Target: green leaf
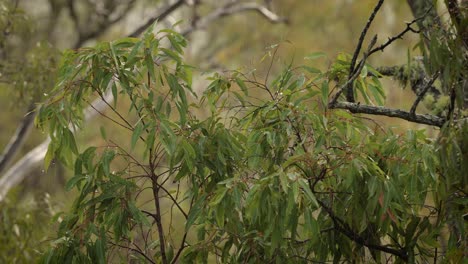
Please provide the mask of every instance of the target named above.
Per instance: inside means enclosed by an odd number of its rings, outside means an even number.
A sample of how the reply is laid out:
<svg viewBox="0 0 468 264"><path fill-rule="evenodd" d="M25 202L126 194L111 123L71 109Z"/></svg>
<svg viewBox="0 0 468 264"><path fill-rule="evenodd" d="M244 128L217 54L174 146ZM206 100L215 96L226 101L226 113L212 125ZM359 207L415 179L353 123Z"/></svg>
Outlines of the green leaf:
<svg viewBox="0 0 468 264"><path fill-rule="evenodd" d="M112 93L114 100L114 107L116 106L118 97L117 91L117 87L115 82L113 82L112 85L111 90L112 88Z"/></svg>
<svg viewBox="0 0 468 264"><path fill-rule="evenodd" d="M131 143L131 149L133 150L144 129L144 126L142 122L139 122L135 127L133 133L132 132Z"/></svg>
<svg viewBox="0 0 468 264"><path fill-rule="evenodd" d="M112 42L109 42L109 46L111 53L111 55L115 65L114 64L116 71L117 69L118 74L121 75L120 68L121 66L118 61L115 50L114 46Z"/></svg>
<svg viewBox="0 0 468 264"><path fill-rule="evenodd" d="M304 65L300 67L302 68L309 72L310 73L314 74L317 73L321 73L321 70L320 70L316 68Z"/></svg>
<svg viewBox="0 0 468 264"><path fill-rule="evenodd" d="M53 141L49 144L44 160L44 170L47 171L49 167L52 160L54 159L55 155L55 145Z"/></svg>
<svg viewBox="0 0 468 264"><path fill-rule="evenodd" d="M115 152L112 150L107 149L103 154L102 158L101 159L101 165L104 171L104 174L107 176L111 175L110 174L110 162L114 159L115 155Z"/></svg>
<svg viewBox="0 0 468 264"><path fill-rule="evenodd" d="M248 90L243 80L239 78L235 78L235 80L238 85L241 89L243 93L247 96L248 96Z"/></svg>
<svg viewBox="0 0 468 264"><path fill-rule="evenodd" d="M63 131L64 133L63 135L66 142L67 146L74 154L78 155L78 149L76 143L75 138L72 132L67 128L66 127Z"/></svg>
<svg viewBox="0 0 468 264"><path fill-rule="evenodd" d="M235 92L232 92L241 104L243 108L244 106L245 108L245 100L243 96L242 96L238 93L234 91Z"/></svg>
<svg viewBox="0 0 468 264"><path fill-rule="evenodd" d="M103 241L105 237L105 235L106 234L102 233L100 238L97 239L95 244L95 248L96 252L98 258L97 259L99 264L105 264L106 262L105 254L106 250L105 241Z"/></svg>
<svg viewBox="0 0 468 264"><path fill-rule="evenodd" d="M328 104L328 98L329 90L328 83L327 81L323 81L321 86L322 102L324 106L327 106Z"/></svg>
<svg viewBox="0 0 468 264"><path fill-rule="evenodd" d="M140 41L136 43L132 49L128 57L127 58L127 63L132 64L133 59L134 59L138 52L140 48L143 43L143 41Z"/></svg>
<svg viewBox="0 0 468 264"><path fill-rule="evenodd" d="M191 158L195 158L196 156L195 150L194 149L190 143L188 143L184 138L181 142L182 147L187 155Z"/></svg>
<svg viewBox="0 0 468 264"><path fill-rule="evenodd" d="M206 196L205 195L201 195L190 210L186 222L185 229L186 233L195 222L198 218L202 212L204 205Z"/></svg>
<svg viewBox="0 0 468 264"><path fill-rule="evenodd" d="M101 136L104 140L107 140L107 137L105 129L103 126L100 126L100 130Z"/></svg>
<svg viewBox="0 0 468 264"><path fill-rule="evenodd" d="M368 71L367 66L364 66L361 71L360 73L360 77L362 78L366 78L368 74Z"/></svg>
<svg viewBox="0 0 468 264"><path fill-rule="evenodd" d="M149 49L145 49L145 64L147 68L148 72L151 77L153 82L157 80L156 77L154 65L154 62L150 52Z"/></svg>
<svg viewBox="0 0 468 264"><path fill-rule="evenodd" d="M326 57L326 53L322 52L316 52L312 53L304 57L305 60L314 60L318 58L325 57Z"/></svg>
<svg viewBox="0 0 468 264"><path fill-rule="evenodd" d="M307 181L304 179L302 179L298 181L300 186L302 187L302 189L306 196L308 201L316 208L320 207L319 206L319 205L315 197L315 196L312 192L309 186L308 185Z"/></svg>
<svg viewBox="0 0 468 264"><path fill-rule="evenodd" d="M213 199L212 198L209 204L212 208L213 207L217 205L222 201L228 190L228 189L224 187L220 189L219 189Z"/></svg>
<svg viewBox="0 0 468 264"><path fill-rule="evenodd" d="M65 186L65 188L68 192L69 191L81 181L85 179L85 176L83 175L76 175L69 180L68 180Z"/></svg>
<svg viewBox="0 0 468 264"><path fill-rule="evenodd" d="M179 63L182 63L180 56L175 52L169 49L163 48L161 48L161 49L165 55L166 55L174 60Z"/></svg>

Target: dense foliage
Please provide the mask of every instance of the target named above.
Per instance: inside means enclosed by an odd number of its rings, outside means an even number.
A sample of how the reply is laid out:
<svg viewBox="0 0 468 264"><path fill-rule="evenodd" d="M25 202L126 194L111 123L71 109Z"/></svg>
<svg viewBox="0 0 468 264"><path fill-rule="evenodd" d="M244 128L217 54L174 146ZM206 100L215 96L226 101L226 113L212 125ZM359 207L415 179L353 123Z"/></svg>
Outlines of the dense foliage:
<svg viewBox="0 0 468 264"><path fill-rule="evenodd" d="M447 166L458 177L463 158L458 142L437 155L439 147L466 134L466 124L453 138L441 137L437 143L428 138L423 130L400 134L346 111L328 108L329 94L339 86L336 76L349 69L351 56L340 55L325 72L306 65L298 67L287 66L277 77L259 77L255 71L245 73L236 71L209 76L210 83L203 94L197 95L191 88L193 67L184 64L181 56L187 41L173 30L161 30L155 36L150 28L142 39L127 38L69 52L64 56L57 85L38 114L37 125L49 131L52 140L46 158L46 167L55 156L75 169L67 187L80 191L72 210L63 218L57 239L44 258L44 263L104 263L111 260L132 259L150 263L203 262L216 259L224 263L300 263L348 260L363 261L428 261L439 257L458 262L464 255L456 236L446 231L446 201L451 194L446 192ZM107 145L78 148L72 130L82 125L83 109L96 95L107 101L110 111L101 114L128 134L128 142L115 142L103 126L100 131ZM377 70L366 64L357 78L357 89L366 102L382 105L385 98ZM116 102L128 101L128 109L116 108ZM324 54L314 53L307 59L318 59ZM453 223L463 229L464 222ZM111 92L113 101L105 98Z"/></svg>
<svg viewBox="0 0 468 264"><path fill-rule="evenodd" d="M434 1L317 1L245 1L241 0L171 1L104 1L58 0L36 1L0 0L0 103L19 106L2 114L1 134L10 137L0 156L0 263L34 262L51 263L322 263L326 262L387 263L460 263L468 256L466 226L468 151L468 1ZM282 30L266 33L270 23L289 24L293 43L269 46L255 69L226 70L225 62L242 64ZM149 7L154 8L148 20L127 32L123 28L132 16ZM389 20L400 6L408 7L415 19L405 24ZM372 115L392 117L414 129L395 128ZM186 19L172 29L150 26L154 21L169 25L175 16ZM327 53L315 52L299 61L297 54L329 45ZM296 59L283 63L285 46L294 47ZM43 132L27 140L33 121ZM96 40L113 39L116 34L132 37L94 44ZM191 39L185 37L200 28L209 30ZM65 187L70 197L62 200L56 191ZM412 95L397 104L394 97L400 93ZM220 19L250 10L254 15ZM355 51L333 56L334 49ZM101 127L88 120L98 114ZM419 43L405 37L412 34L419 36ZM31 145L48 135L47 139L35 148ZM56 203L67 212L57 213ZM17 154L29 149L28 153L17 159ZM61 53L58 47L74 47ZM47 2L49 8L34 10ZM248 41L238 37L248 32ZM44 160L45 170L36 166ZM409 88L396 93L395 87ZM52 196L41 194L52 189ZM77 137L80 128L86 135Z"/></svg>

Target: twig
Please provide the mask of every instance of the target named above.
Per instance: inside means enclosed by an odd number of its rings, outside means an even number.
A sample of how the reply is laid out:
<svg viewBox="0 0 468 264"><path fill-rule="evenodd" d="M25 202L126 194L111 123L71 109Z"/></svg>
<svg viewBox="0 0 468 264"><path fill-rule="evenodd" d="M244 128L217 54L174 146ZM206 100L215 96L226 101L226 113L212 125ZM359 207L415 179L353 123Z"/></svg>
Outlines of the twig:
<svg viewBox="0 0 468 264"><path fill-rule="evenodd" d="M139 254L145 258L148 261L153 264L157 263L155 262L149 257L144 253L141 250L137 249L131 247L118 244L115 243L111 241L109 241L110 244L115 246L118 247L130 250L131 251L133 251Z"/></svg>
<svg viewBox="0 0 468 264"><path fill-rule="evenodd" d="M410 110L410 114L415 115L415 112L418 105L422 99L428 91L432 86L432 85L438 77L440 73L436 73L426 85L422 91L417 96L417 97Z"/></svg>
<svg viewBox="0 0 468 264"><path fill-rule="evenodd" d="M184 4L185 4L185 0L177 0L177 1L167 7L159 14L151 18L144 24L139 27L129 34L129 37L136 37L140 35L142 33L151 25L157 20L161 20L165 18L175 10Z"/></svg>
<svg viewBox="0 0 468 264"><path fill-rule="evenodd" d="M187 237L187 233L186 231L182 239L180 247L177 252L175 256L171 262L171 264L173 264L177 263L177 261L180 256L182 252L185 247L185 244L184 246Z"/></svg>
<svg viewBox="0 0 468 264"><path fill-rule="evenodd" d="M384 49L395 41L402 38L406 33L411 32L416 33L420 33L420 30L416 30L411 27L413 24L420 20L424 18L425 17L421 17L416 19L408 23L406 23L406 28L401 32L395 36L394 36L390 38L383 44L371 50L369 55L370 55L378 51L383 51Z"/></svg>

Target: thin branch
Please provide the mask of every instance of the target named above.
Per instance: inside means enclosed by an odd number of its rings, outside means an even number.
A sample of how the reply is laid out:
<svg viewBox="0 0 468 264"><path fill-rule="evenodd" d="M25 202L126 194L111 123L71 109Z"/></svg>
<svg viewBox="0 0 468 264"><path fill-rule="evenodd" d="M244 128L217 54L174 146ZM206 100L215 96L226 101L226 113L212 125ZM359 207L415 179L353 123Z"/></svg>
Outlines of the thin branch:
<svg viewBox="0 0 468 264"><path fill-rule="evenodd" d="M389 247L371 243L366 239L359 235L357 232L353 231L351 227L346 223L334 214L333 210L327 206L322 201L318 200L317 201L320 205L327 213L333 221L335 230L343 234L351 240L370 249L376 250L392 254L399 257L405 261L408 259L408 253L403 249L396 249Z"/></svg>
<svg viewBox="0 0 468 264"><path fill-rule="evenodd" d="M360 103L340 102L336 102L333 106L333 108L341 109L345 109L349 110L354 113L361 113L375 115L379 115L398 118L406 120L411 122L429 125L438 127L442 127L446 121L445 119L437 116L431 115L424 115L412 114L409 112L398 109L392 109L384 107L379 106L375 106L361 105Z"/></svg>
<svg viewBox="0 0 468 264"><path fill-rule="evenodd" d="M173 264L177 263L177 261L181 254L183 250L186 246L185 247L185 242L187 237L187 233L186 231L182 239L180 247L177 252L175 256L171 262L171 264Z"/></svg>
<svg viewBox="0 0 468 264"><path fill-rule="evenodd" d="M255 11L264 17L268 20L273 23L288 23L290 22L286 19L288 18L281 17L274 13L266 7L253 2L251 3L246 3L233 7L230 11L228 15L231 14L247 11Z"/></svg>
<svg viewBox="0 0 468 264"><path fill-rule="evenodd" d="M159 188L163 190L167 195L169 198L173 203L179 210L183 215L185 219L188 219L188 215L183 209L179 203L176 199L177 198L173 197L171 193L165 188L162 185L158 184Z"/></svg>
<svg viewBox="0 0 468 264"><path fill-rule="evenodd" d="M111 241L109 241L110 244L120 248L123 248L137 253L144 257L150 263L154 264L157 262L155 262L143 252L141 250L137 249L131 247L118 244L115 243Z"/></svg>
<svg viewBox="0 0 468 264"><path fill-rule="evenodd" d="M108 29L113 25L122 20L129 12L128 12L132 7L135 1L136 0L130 0L127 5L124 11L121 11L121 13L113 19L105 21L107 23L99 24L96 30L89 32L83 32L80 27L78 18L76 16L76 12L74 8L73 4L69 4L70 12L73 20L78 31L79 37L77 41L74 46L74 50L82 46L84 42L97 37L101 35Z"/></svg>
<svg viewBox="0 0 468 264"><path fill-rule="evenodd" d="M272 23L288 23L287 19L280 17L265 7L253 2L249 2L247 3L242 3L235 5L229 3L219 8L207 15L202 19L199 20L193 25L181 32L182 35L185 35L189 33L198 28L204 29L206 26L214 21L224 17L247 11L255 11L263 16Z"/></svg>
<svg viewBox="0 0 468 264"><path fill-rule="evenodd" d="M367 22L362 32L361 33L359 40L352 58L349 71L348 80L350 80L355 73L355 67L357 59L361 50L362 45L368 30L374 19L378 11L382 5L384 1L385 0L379 0ZM346 95L347 101L352 102L354 102L354 93L352 88L352 84L348 84L348 86L346 90Z"/></svg>
<svg viewBox="0 0 468 264"><path fill-rule="evenodd" d="M140 35L142 33L157 20L161 20L165 18L169 15L175 10L184 4L185 4L185 0L177 0L177 1L167 7L159 14L151 18L144 24L139 27L129 34L129 37L136 37Z"/></svg>
<svg viewBox="0 0 468 264"><path fill-rule="evenodd" d="M402 38L406 33L411 32L416 33L420 33L420 31L412 28L412 25L423 19L426 15L425 13L424 15L411 21L411 22L406 23L406 28L398 34L397 35L390 38L383 44L371 50L369 55L370 55L378 51L383 51L384 49L395 41Z"/></svg>
<svg viewBox="0 0 468 264"><path fill-rule="evenodd" d="M81 47L85 42L89 40L97 37L101 35L113 25L120 21L130 12L128 12L133 6L136 0L132 0L128 2L126 7L119 15L114 18L110 20L106 19L106 23L99 24L93 31L87 32L83 31L80 26L79 21L75 9L73 5L69 3L70 15L74 22L78 32L78 39L73 47L75 49Z"/></svg>
<svg viewBox="0 0 468 264"><path fill-rule="evenodd" d="M424 97L425 95L432 86L436 79L438 78L439 74L440 73L436 73L426 85L422 91L418 95L410 110L410 113L414 115L417 107L420 102Z"/></svg>
<svg viewBox="0 0 468 264"><path fill-rule="evenodd" d="M440 29L443 29L442 23L437 13L437 9L435 5L434 6L434 1L430 1L422 0L424 1L414 0L406 0L415 18L419 17L424 16L424 19L418 21L417 23L419 28L423 33L424 37L423 40L426 46L429 46L429 38L431 28L436 27Z"/></svg>
<svg viewBox="0 0 468 264"><path fill-rule="evenodd" d="M105 114L104 112L94 108L92 104L93 103L90 103L86 100L85 100L91 107L103 117L120 126L130 131L134 131L134 129L133 127L129 127L121 123Z"/></svg>

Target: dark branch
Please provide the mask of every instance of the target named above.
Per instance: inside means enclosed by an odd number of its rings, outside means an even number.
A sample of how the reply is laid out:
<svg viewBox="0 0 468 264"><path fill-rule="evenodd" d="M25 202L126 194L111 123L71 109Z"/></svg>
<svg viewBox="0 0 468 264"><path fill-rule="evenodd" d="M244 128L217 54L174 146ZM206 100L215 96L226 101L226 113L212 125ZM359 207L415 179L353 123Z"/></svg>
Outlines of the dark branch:
<svg viewBox="0 0 468 264"><path fill-rule="evenodd" d="M337 102L330 108L345 109L349 110L354 113L360 113L400 118L411 122L429 125L438 127L442 127L446 121L445 119L437 116L431 115L424 115L412 114L409 112L398 109L392 109L378 106L374 106L362 105L358 103L342 102Z"/></svg>
<svg viewBox="0 0 468 264"><path fill-rule="evenodd" d="M425 15L424 16L417 18L412 21L408 23L406 23L406 28L401 32L395 36L394 36L390 38L383 44L371 50L369 56L374 53L378 51L383 51L384 49L395 41L402 38L406 33L411 32L416 33L420 33L420 31L412 28L412 25L423 19Z"/></svg>
<svg viewBox="0 0 468 264"><path fill-rule="evenodd" d="M437 79L439 75L437 72L432 78L426 85L425 87L418 95L410 110L410 113L414 115L417 107L420 102L424 97L425 95L432 86L436 79Z"/></svg>
<svg viewBox="0 0 468 264"><path fill-rule="evenodd" d="M136 29L130 34L129 33L129 37L136 37L140 35L142 33L151 25L157 20L161 20L165 18L175 10L181 6L185 3L185 0L177 0L177 1L167 7L159 14L151 18L144 24Z"/></svg>
<svg viewBox="0 0 468 264"><path fill-rule="evenodd" d="M126 8L119 15L112 19L108 20L104 23L98 25L97 29L89 32L84 32L80 27L78 18L76 16L76 12L74 8L73 4L69 4L70 12L73 20L78 31L79 36L78 40L74 46L74 50L82 46L84 42L97 37L101 35L108 29L113 25L122 20L129 12L128 12L132 7L135 0L130 0L127 4Z"/></svg>
<svg viewBox="0 0 468 264"><path fill-rule="evenodd" d="M332 220L334 224L334 229L343 234L351 240L357 243L370 249L376 250L392 254L399 257L406 262L408 260L408 256L407 252L403 249L397 249L371 243L367 240L351 229L351 227L338 217L334 213L332 210L321 201L317 200L321 207L325 210Z"/></svg>

